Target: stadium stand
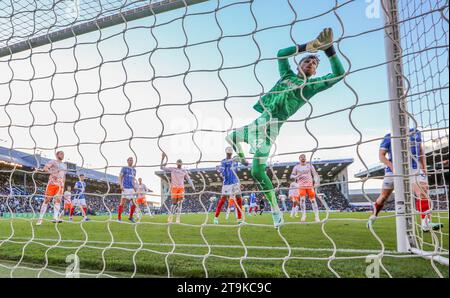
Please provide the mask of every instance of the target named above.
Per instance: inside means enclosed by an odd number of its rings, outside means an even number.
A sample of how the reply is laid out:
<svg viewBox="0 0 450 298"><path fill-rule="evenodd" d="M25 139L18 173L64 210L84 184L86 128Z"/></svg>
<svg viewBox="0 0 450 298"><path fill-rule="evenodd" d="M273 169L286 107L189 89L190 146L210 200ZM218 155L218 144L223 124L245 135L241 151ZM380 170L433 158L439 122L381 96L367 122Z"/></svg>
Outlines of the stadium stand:
<svg viewBox="0 0 450 298"><path fill-rule="evenodd" d="M353 159L339 159L335 160L316 160L312 162L321 178L322 186L318 188L317 193L322 194L329 208L336 211L350 211L352 207L347 199L348 195L348 190L346 181L348 181L347 167L353 162ZM218 174L216 168L199 168L195 169L189 169L190 176L198 191L202 187L205 180L206 190L200 196L197 194L191 195L192 191L190 187L186 186L186 199L183 203L182 213L191 213L204 212L208 210L215 210L217 201L221 193L222 183L222 179ZM279 184L278 193L282 193L287 194L289 187L289 177L296 162L288 162L286 163L275 163L268 171L269 177L271 177L275 185ZM257 188L252 179L250 172L251 166L247 167L241 166L237 174L243 187L243 196L250 194L252 190L257 191ZM157 171L156 175L160 177L161 181L161 195L163 193L162 212L167 213L171 203L169 192L169 186L170 178L162 171ZM286 204L289 211L292 206L290 201L286 199ZM265 199L263 193L257 193L258 199ZM270 210L268 202L265 202L265 212ZM324 210L326 209L319 201L319 209ZM311 210L310 202L307 199L307 209ZM210 201L211 197L215 197L217 200Z"/></svg>
<svg viewBox="0 0 450 298"><path fill-rule="evenodd" d="M34 155L19 151L9 149L4 147L0 147L0 216L4 216L7 212L16 214L38 212L43 199L47 182L48 175L37 172L50 160L39 155ZM73 171L69 171L66 180L66 185L73 185L77 179L77 174L83 174L86 176L87 186L86 190L88 207L88 213L93 214L99 214L111 212L115 214L119 199L119 195L113 195L119 193L118 178L119 177L97 171L86 169L73 165ZM53 211L50 207L49 212ZM103 195L107 193L112 195ZM108 192L108 184L110 188Z"/></svg>

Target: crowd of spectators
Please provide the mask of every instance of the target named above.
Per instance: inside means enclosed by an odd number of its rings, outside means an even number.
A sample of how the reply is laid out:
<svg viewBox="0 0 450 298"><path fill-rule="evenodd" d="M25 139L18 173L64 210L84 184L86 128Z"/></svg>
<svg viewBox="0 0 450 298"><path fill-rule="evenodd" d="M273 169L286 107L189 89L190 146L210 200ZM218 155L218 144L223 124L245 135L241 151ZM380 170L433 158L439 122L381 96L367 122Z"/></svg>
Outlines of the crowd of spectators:
<svg viewBox="0 0 450 298"><path fill-rule="evenodd" d="M16 214L25 213L39 213L42 202L44 198L45 188L44 184L37 182L35 187L30 186L26 187L20 186L13 181L10 182L7 178L0 176L0 218L6 213L12 213ZM120 199L120 196L116 194L106 195L97 189L94 193L86 193L86 199L89 215L102 215L111 213L116 214ZM128 213L129 209L129 204L125 204L124 213ZM151 208L152 212L156 214L161 212L159 209ZM50 204L47 212L53 212L52 204ZM81 211L77 210L75 211L78 213Z"/></svg>
<svg viewBox="0 0 450 298"><path fill-rule="evenodd" d="M8 177L0 176L0 217L5 213L38 213L44 196L45 188L45 183L37 181L36 186L30 187L24 187L9 181ZM182 208L182 213L187 213L210 212L215 210L218 200L221 195L221 185L207 186L204 191L200 191L200 186L197 187L197 192L193 193L189 187L186 188L186 198L183 203ZM335 184L321 186L317 189L319 209L324 210L326 209L322 201L323 198L330 210L341 211L348 211L361 212L370 210L371 206L352 207ZM120 195L105 195L99 190L95 190L94 193L87 194L88 213L92 215L99 214L103 214L116 213L120 199ZM258 191L254 185L244 185L242 190L244 198L249 196L251 192L255 192L258 199L258 206L261 199L264 203L264 211L269 211L270 207L264 194ZM448 206L447 198L445 194L431 196L434 210L447 210ZM170 195L166 192L163 196L163 203L161 208L151 208L153 214L167 213L171 205L171 200ZM285 205L287 210L291 210L292 203L287 196L289 189L289 183L281 183L276 192L278 197L282 194L286 195ZM389 211L395 210L395 202L392 197L385 205L384 210ZM310 200L306 200L307 209L312 210ZM127 213L129 209L129 204L126 204L124 212ZM280 208L284 209L280 200L278 200ZM53 209L50 204L49 213Z"/></svg>
<svg viewBox="0 0 450 298"><path fill-rule="evenodd" d="M219 199L221 195L221 185L216 186L208 186L207 189L199 194L197 189L197 193L192 193L191 188L186 188L186 200L183 201L182 212L189 213L195 213L215 210ZM317 193L320 194L330 210L344 211L348 211L351 207L344 195L339 191L335 185L326 185L318 188ZM270 206L264 194L258 191L254 185L243 185L243 197L249 196L251 192L255 192L257 196L257 201L264 200L264 211L270 211ZM286 201L285 199L286 209L289 210L292 208L292 203L287 196L289 188L289 183L282 183L276 192L278 196L282 194L286 195ZM162 213L167 213L171 205L171 200L170 195L166 193L164 196L165 198L162 208ZM324 205L319 198L319 207L322 211L326 209ZM312 209L309 200L306 201L307 209ZM279 199L279 206L282 210L283 207Z"/></svg>
<svg viewBox="0 0 450 298"><path fill-rule="evenodd" d="M443 193L444 194L431 195L430 197L432 201L433 209L436 210L448 210L448 199L447 194Z"/></svg>

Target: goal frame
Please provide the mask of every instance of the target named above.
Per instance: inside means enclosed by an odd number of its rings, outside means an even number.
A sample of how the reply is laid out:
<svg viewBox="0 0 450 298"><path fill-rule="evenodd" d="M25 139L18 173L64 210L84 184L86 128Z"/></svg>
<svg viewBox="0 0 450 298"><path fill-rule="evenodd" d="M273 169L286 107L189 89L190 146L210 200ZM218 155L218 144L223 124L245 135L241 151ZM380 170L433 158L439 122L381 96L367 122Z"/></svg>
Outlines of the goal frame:
<svg viewBox="0 0 450 298"><path fill-rule="evenodd" d="M128 22L177 9L208 1L209 0L166 0L155 2L152 1L148 4L134 8L119 12L90 21L83 22L66 28L38 36L0 48L0 58L42 46L74 37L80 35Z"/></svg>
<svg viewBox="0 0 450 298"><path fill-rule="evenodd" d="M397 251L404 253L408 252L419 255L425 258L434 260L444 265L449 266L449 262L448 258L433 254L434 253L422 250L418 244L414 225L415 221L413 196L411 194L411 187L409 181L410 154L409 133L409 117L407 105L407 95L405 91L401 44L398 11L398 0L381 0L385 25L385 49L387 64L388 88L390 101L389 104L389 109L391 124L391 133L392 155L394 171L395 205L397 246Z"/></svg>

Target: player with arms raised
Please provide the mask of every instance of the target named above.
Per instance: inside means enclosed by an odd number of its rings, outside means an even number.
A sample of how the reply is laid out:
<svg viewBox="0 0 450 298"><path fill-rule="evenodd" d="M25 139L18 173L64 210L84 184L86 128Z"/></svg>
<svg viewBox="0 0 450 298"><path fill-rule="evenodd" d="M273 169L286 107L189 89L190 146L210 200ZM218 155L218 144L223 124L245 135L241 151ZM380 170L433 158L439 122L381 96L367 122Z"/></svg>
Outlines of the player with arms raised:
<svg viewBox="0 0 450 298"><path fill-rule="evenodd" d="M67 165L63 162L64 156L64 151L57 151L55 155L57 160L52 160L47 163L44 167L43 171L50 174L48 182L45 193L45 197L43 202L41 206L39 218L36 225L41 225L43 221L43 218L47 210L49 202L53 199L54 208L53 211L54 213L52 222L57 223L61 223L60 216L60 210L61 198L63 194L65 181L65 177L67 172Z"/></svg>
<svg viewBox="0 0 450 298"><path fill-rule="evenodd" d="M214 220L214 224L218 224L219 220L218 218L220 214L223 205L227 199L234 200L236 201L236 205L238 222L242 224L242 199L241 188L238 176L237 175L238 167L238 163L237 159L232 157L233 151L234 150L230 147L225 148L226 158L221 161L221 164L218 170L223 179L222 194L217 206Z"/></svg>
<svg viewBox="0 0 450 298"><path fill-rule="evenodd" d="M273 185L266 172L266 163L272 146L283 124L293 115L310 99L316 94L331 87L342 79L345 71L333 47L333 33L331 28L325 28L316 39L308 43L283 49L278 52L278 64L280 79L273 88L256 103L254 109L261 113L260 117L250 124L235 130L226 137L226 141L231 145L245 163L245 155L240 143L245 142L251 146L251 153L254 153L251 174L257 182L259 188L264 192L271 206L273 221L276 229L283 221L283 217L278 206ZM319 78L312 78L316 73L319 62L317 55L309 55L301 59L297 69L297 74L292 71L289 64L288 58L305 52L315 53L319 50L323 50L329 59L331 65L332 73Z"/></svg>
<svg viewBox="0 0 450 298"><path fill-rule="evenodd" d="M318 222L320 221L318 205L316 199L314 188L319 186L320 182L320 179L313 165L306 161L306 155L302 153L299 157L299 162L294 168L290 177L295 179L299 187L300 206L302 213L301 222L306 221L306 195L310 200L315 217L315 221Z"/></svg>
<svg viewBox="0 0 450 298"><path fill-rule="evenodd" d="M431 201L428 195L428 187L426 161L421 132L419 130L411 128L409 132L410 150L411 156L410 167L411 171L410 176L410 182L415 198L416 207L417 211L421 213L421 227L424 232L427 232L431 229L438 230L444 226L439 223L432 223L431 218ZM385 174L382 187L382 190L373 207L373 213L370 217L367 224L369 228L374 224L380 211L381 211L385 203L390 196L394 189L394 183L392 157L391 135L390 133L385 136L380 145L379 154L379 159L385 166Z"/></svg>
<svg viewBox="0 0 450 298"><path fill-rule="evenodd" d="M120 173L119 178L119 182L121 193L121 200L118 209L118 221L121 222L122 220L122 215L125 203L129 199L131 206L128 220L134 223L135 221L133 217L135 210L136 206L134 201L135 197L136 186L136 170L134 166L134 161L133 157L128 157L127 162L128 166L122 167Z"/></svg>
<svg viewBox="0 0 450 298"><path fill-rule="evenodd" d="M151 217L153 216L150 210L148 203L146 199L146 193L153 192L152 190L148 189L146 185L143 183L142 182L142 178L138 178L138 182L136 186L137 190L137 194L136 205L139 207L143 205L146 209L149 216ZM140 216L139 214L138 212L138 216Z"/></svg>
<svg viewBox="0 0 450 298"><path fill-rule="evenodd" d="M167 163L167 156L163 151L161 162L161 170L168 172L170 172L171 176L170 182L171 188L172 205L168 219L168 222L171 223L173 219L173 214L176 214L176 223L180 223L180 220L182 205L185 195L184 181L187 180L195 193L195 188L193 183L189 176L188 172L184 169L182 167L183 164L181 159L178 159L176 163L177 167L166 167Z"/></svg>

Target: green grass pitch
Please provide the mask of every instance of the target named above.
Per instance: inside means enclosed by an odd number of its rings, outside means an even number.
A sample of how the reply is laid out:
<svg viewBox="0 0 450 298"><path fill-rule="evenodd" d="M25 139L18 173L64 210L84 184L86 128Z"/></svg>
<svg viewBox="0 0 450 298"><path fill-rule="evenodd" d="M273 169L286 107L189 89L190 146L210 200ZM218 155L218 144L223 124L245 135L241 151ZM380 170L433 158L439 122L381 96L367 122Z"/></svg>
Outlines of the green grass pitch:
<svg viewBox="0 0 450 298"><path fill-rule="evenodd" d="M92 221L80 225L79 218L73 223L66 222L56 225L47 221L41 226L35 226L35 221L28 219L0 219L0 277L62 277L68 264L65 259L68 255L76 253L80 261L81 276L93 276L100 273L123 277L137 276L142 277L168 276L167 264L172 277L205 277L207 268L208 277L245 277L244 270L248 277L286 277L283 267L290 277L335 277L329 266L341 277L366 277L367 255L381 253L382 246L366 227L367 213L330 213L329 220L324 224L286 224L280 230L281 235L273 228L270 214L246 217L246 222L259 226L245 225L238 229L233 214L227 222L223 214L219 217L221 225L200 226L208 216L208 223L212 224L213 214L182 214L182 224L167 225L167 216L145 217L140 224L118 223L108 217L94 216ZM386 251L381 263L393 277L438 277L431 261L413 255L396 253L395 220L392 213L382 213L382 217L376 223L374 230L384 244ZM448 251L448 219L445 219L443 233L435 233ZM435 263L436 268L448 279L448 267ZM299 222L285 214L285 223ZM431 234L424 234L424 241L431 242ZM387 273L380 267L380 277L388 277ZM333 244L326 235L333 240L336 250L333 260ZM307 219L312 222L312 213Z"/></svg>

